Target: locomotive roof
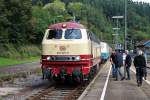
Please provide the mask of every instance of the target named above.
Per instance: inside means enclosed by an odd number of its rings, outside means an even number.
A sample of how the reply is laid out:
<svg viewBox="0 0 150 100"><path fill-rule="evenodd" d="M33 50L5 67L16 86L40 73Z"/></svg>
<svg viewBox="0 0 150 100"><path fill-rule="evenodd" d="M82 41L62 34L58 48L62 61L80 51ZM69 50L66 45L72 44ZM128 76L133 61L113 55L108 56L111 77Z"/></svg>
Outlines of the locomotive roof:
<svg viewBox="0 0 150 100"><path fill-rule="evenodd" d="M68 28L73 29L71 28L80 29L84 29L85 27L81 24L74 22L64 22L60 23L57 23L49 26L48 28L51 29L57 29ZM64 28L63 25L66 25Z"/></svg>

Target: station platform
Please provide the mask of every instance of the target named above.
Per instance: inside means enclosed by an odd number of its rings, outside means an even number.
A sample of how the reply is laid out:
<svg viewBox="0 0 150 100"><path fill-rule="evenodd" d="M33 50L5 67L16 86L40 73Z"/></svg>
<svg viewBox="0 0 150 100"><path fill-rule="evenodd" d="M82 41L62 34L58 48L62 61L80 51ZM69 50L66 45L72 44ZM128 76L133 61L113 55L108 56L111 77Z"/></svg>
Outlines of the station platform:
<svg viewBox="0 0 150 100"><path fill-rule="evenodd" d="M108 61L101 69L97 75L86 89L78 99L79 100L150 100L150 71L148 68L148 76L146 82L144 79L143 81L143 85L140 87L137 86L135 72L134 66L131 67L131 80L125 80L127 79L120 81L122 80L117 81L116 82L114 78L112 78L111 73L111 63Z"/></svg>

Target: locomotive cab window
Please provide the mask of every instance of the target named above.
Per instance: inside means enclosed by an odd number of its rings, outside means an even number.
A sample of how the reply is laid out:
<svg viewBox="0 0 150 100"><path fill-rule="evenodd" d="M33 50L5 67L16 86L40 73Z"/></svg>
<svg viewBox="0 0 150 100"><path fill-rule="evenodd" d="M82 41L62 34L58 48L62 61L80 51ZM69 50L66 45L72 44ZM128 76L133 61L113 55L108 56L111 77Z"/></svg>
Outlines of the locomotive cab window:
<svg viewBox="0 0 150 100"><path fill-rule="evenodd" d="M80 29L67 29L65 32L65 36L64 34L65 39L81 39L82 37L82 35Z"/></svg>
<svg viewBox="0 0 150 100"><path fill-rule="evenodd" d="M62 30L49 30L48 36L47 39L61 39L62 37Z"/></svg>

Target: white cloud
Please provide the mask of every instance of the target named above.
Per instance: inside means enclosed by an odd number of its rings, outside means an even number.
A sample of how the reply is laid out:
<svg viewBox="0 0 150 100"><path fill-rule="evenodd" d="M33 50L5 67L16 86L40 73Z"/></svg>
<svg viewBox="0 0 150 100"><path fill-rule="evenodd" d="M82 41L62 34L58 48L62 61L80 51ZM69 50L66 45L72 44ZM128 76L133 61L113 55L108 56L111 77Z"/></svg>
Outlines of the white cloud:
<svg viewBox="0 0 150 100"><path fill-rule="evenodd" d="M150 3L150 0L132 0L135 1L141 2L139 1Z"/></svg>

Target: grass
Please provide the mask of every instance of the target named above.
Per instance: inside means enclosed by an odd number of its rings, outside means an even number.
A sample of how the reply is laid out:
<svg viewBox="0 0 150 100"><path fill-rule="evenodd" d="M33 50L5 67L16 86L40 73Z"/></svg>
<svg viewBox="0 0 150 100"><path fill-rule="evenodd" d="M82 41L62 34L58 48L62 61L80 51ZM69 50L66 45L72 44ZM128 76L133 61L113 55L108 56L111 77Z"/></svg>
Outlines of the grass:
<svg viewBox="0 0 150 100"><path fill-rule="evenodd" d="M0 57L0 68L9 66L10 65L14 65L26 63L37 61L41 60L40 59L40 57L33 57L21 59L7 58Z"/></svg>

